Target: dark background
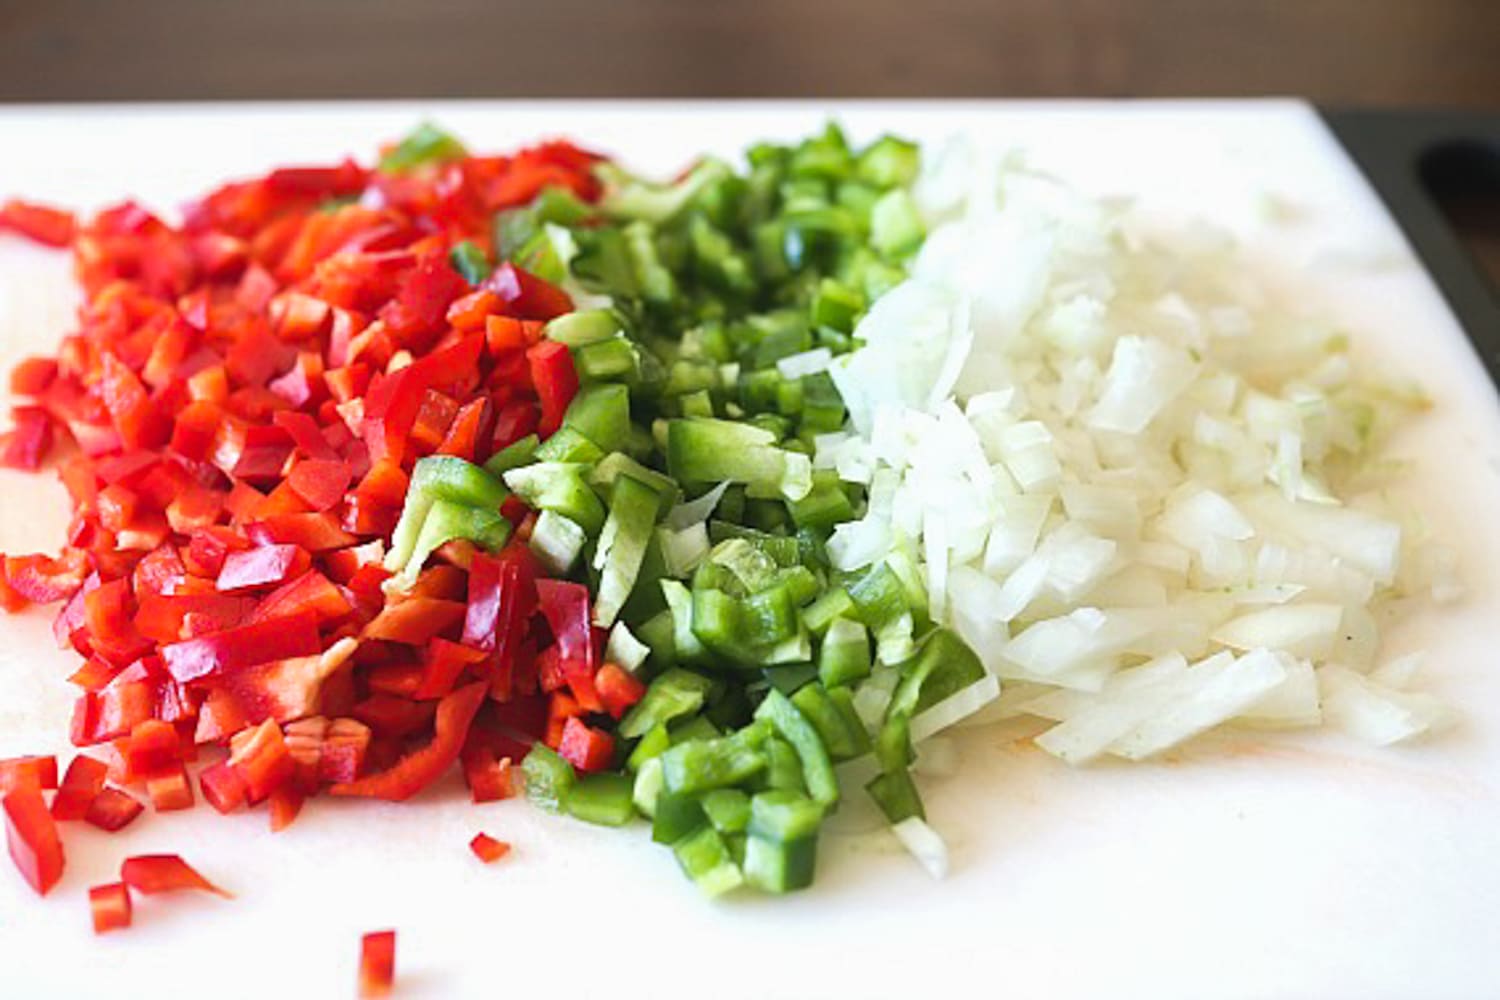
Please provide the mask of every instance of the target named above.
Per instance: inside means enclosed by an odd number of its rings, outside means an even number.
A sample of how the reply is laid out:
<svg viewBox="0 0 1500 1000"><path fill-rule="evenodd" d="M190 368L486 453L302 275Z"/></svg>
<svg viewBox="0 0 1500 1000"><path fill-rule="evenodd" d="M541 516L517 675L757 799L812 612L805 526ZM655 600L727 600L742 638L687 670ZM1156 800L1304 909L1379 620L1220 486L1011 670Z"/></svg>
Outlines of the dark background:
<svg viewBox="0 0 1500 1000"><path fill-rule="evenodd" d="M311 0L0 0L0 100L21 101L343 97L688 96L1130 97L1296 95L1343 106L1500 108L1500 0L928 0Z"/></svg>

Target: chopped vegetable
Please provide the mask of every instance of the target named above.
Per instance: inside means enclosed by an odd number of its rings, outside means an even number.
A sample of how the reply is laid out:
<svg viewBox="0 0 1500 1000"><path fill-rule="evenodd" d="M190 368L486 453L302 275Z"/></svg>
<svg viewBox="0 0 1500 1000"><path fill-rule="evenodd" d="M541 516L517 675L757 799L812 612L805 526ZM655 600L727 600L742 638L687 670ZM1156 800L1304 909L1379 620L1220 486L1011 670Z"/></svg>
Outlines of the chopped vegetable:
<svg viewBox="0 0 1500 1000"><path fill-rule="evenodd" d="M396 933L393 929L367 933L362 935L358 977L358 995L363 999L389 996L394 985Z"/></svg>
<svg viewBox="0 0 1500 1000"><path fill-rule="evenodd" d="M128 887L123 881L91 887L88 893L93 929L96 934L102 934L114 930L128 928L132 920L132 905Z"/></svg>
<svg viewBox="0 0 1500 1000"><path fill-rule="evenodd" d="M479 860L486 864L491 864L505 857L510 853L511 845L503 841L497 840L482 832L475 835L470 842L470 849Z"/></svg>
<svg viewBox="0 0 1500 1000"><path fill-rule="evenodd" d="M4 812L7 848L14 863L27 882L38 895L46 895L61 877L64 865L64 853L53 818L48 811L40 790L23 786L6 792L0 805Z"/></svg>
<svg viewBox="0 0 1500 1000"><path fill-rule="evenodd" d="M231 894L211 883L177 855L148 855L127 858L121 865L121 881L136 891L148 895L175 891L196 890L212 893L227 899L233 898Z"/></svg>

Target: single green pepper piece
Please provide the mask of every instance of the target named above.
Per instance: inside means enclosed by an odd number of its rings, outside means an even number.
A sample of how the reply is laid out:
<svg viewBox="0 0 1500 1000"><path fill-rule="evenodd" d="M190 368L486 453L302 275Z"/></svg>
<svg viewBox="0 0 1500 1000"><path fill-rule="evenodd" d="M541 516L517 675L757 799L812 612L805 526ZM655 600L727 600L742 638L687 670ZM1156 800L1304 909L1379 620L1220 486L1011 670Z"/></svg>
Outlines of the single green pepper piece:
<svg viewBox="0 0 1500 1000"><path fill-rule="evenodd" d="M561 427L536 449L535 458L536 462L563 463L573 463L591 465L604 457L605 451L600 445L574 427L565 425Z"/></svg>
<svg viewBox="0 0 1500 1000"><path fill-rule="evenodd" d="M576 463L539 462L507 471L504 476L506 484L531 507L540 510L554 510L578 524L592 537L601 530L605 517L604 506L585 480L589 466Z"/></svg>
<svg viewBox="0 0 1500 1000"><path fill-rule="evenodd" d="M865 148L857 159L856 172L861 180L881 188L889 188L909 185L915 180L920 168L920 153L916 144L887 134Z"/></svg>
<svg viewBox="0 0 1500 1000"><path fill-rule="evenodd" d="M439 455L422 458L415 464L401 516L392 536L391 546L384 562L385 568L394 573L406 567L416 548L418 538L430 508L437 500L444 500L465 506L497 511L508 494L501 482L483 468L456 457Z"/></svg>
<svg viewBox="0 0 1500 1000"><path fill-rule="evenodd" d="M660 506L659 496L654 488L622 473L614 481L608 517L600 534L593 565L601 574L593 609L593 624L605 629L612 625L636 583Z"/></svg>
<svg viewBox="0 0 1500 1000"><path fill-rule="evenodd" d="M745 792L735 788L722 788L706 792L701 799L702 811L715 828L722 834L733 834L745 832L751 820L751 798Z"/></svg>
<svg viewBox="0 0 1500 1000"><path fill-rule="evenodd" d="M709 740L719 738L722 734L719 728L705 715L699 714L687 719L675 720L669 727L669 744L673 746L694 740Z"/></svg>
<svg viewBox="0 0 1500 1000"><path fill-rule="evenodd" d="M571 764L543 744L536 743L521 764L527 798L534 804L550 812L558 812L563 809L576 782L576 777Z"/></svg>
<svg viewBox="0 0 1500 1000"><path fill-rule="evenodd" d="M780 737L774 737L767 741L765 751L768 762L767 769L755 786L767 789L805 793L807 786L804 780L801 761L792 745Z"/></svg>
<svg viewBox="0 0 1500 1000"><path fill-rule="evenodd" d="M809 663L795 663L791 664L766 667L763 672L767 680L777 689L789 696L804 685L818 678L817 668Z"/></svg>
<svg viewBox="0 0 1500 1000"><path fill-rule="evenodd" d="M642 699L622 719L619 728L620 735L627 739L641 737L657 725L665 725L678 718L696 713L701 709L714 684L708 677L673 667L653 680Z"/></svg>
<svg viewBox="0 0 1500 1000"><path fill-rule="evenodd" d="M805 626L812 633L826 636L835 621L856 611L855 605L848 592L843 587L836 587L824 592L817 600L802 610L802 619Z"/></svg>
<svg viewBox="0 0 1500 1000"><path fill-rule="evenodd" d="M556 577L566 576L577 562L586 541L586 534L581 526L553 510L543 510L535 523L527 544L549 575Z"/></svg>
<svg viewBox="0 0 1500 1000"><path fill-rule="evenodd" d="M717 788L736 785L754 776L766 767L766 758L761 749L765 740L765 730L752 726L731 735L710 740L696 739L677 744L661 754L665 790L670 794L697 793Z"/></svg>
<svg viewBox="0 0 1500 1000"><path fill-rule="evenodd" d="M829 327L844 333L852 332L858 315L864 310L865 303L860 292L831 278L824 278L820 282L811 304L810 319L814 327Z"/></svg>
<svg viewBox="0 0 1500 1000"><path fill-rule="evenodd" d="M465 240L453 246L449 254L450 263L469 285L477 286L487 279L493 269L490 261L482 249L475 243Z"/></svg>
<svg viewBox="0 0 1500 1000"><path fill-rule="evenodd" d="M720 160L708 158L701 161L685 176L669 185L653 184L632 176L614 164L602 163L594 169L606 188L598 206L611 216L660 224L681 213L703 189L732 175L730 168Z"/></svg>
<svg viewBox="0 0 1500 1000"><path fill-rule="evenodd" d="M679 290L672 272L663 264L657 249L652 228L644 222L638 221L626 225L622 231L625 256L630 267L634 284L645 302L660 309L667 309L673 306L679 295Z"/></svg>
<svg viewBox="0 0 1500 1000"><path fill-rule="evenodd" d="M847 584L846 588L854 606L854 612L859 621L872 628L877 628L897 619L909 610L905 591L899 578L886 563L882 562L873 565Z"/></svg>
<svg viewBox="0 0 1500 1000"><path fill-rule="evenodd" d="M885 771L867 783L866 789L892 825L913 817L925 819L925 811L919 794L906 767L892 771Z"/></svg>
<svg viewBox="0 0 1500 1000"><path fill-rule="evenodd" d="M745 424L709 418L681 418L668 421L666 450L669 475L680 482L708 483L726 481L744 483L750 496L801 500L811 488L811 464L809 458L777 448L773 434Z"/></svg>
<svg viewBox="0 0 1500 1000"><path fill-rule="evenodd" d="M828 698L843 719L845 727L854 742L854 757L867 752L871 749L870 735L863 720L854 706L853 691L850 687L837 687L827 691Z"/></svg>
<svg viewBox="0 0 1500 1000"><path fill-rule="evenodd" d="M652 828L652 838L655 843L673 844L689 835L709 821L696 795L664 791L656 800Z"/></svg>
<svg viewBox="0 0 1500 1000"><path fill-rule="evenodd" d="M888 256L900 256L915 250L921 243L925 235L925 230L914 201L909 193L901 189L895 189L880 198L871 209L870 240L876 250Z"/></svg>
<svg viewBox="0 0 1500 1000"><path fill-rule="evenodd" d="M531 464L535 459L535 455L540 443L537 434L531 434L515 441L490 457L484 465L485 470L495 476L501 476L512 469Z"/></svg>
<svg viewBox="0 0 1500 1000"><path fill-rule="evenodd" d="M769 721L780 735L795 749L802 766L804 782L813 798L826 806L836 803L839 796L837 781L829 755L816 730L789 699L779 691L772 687L756 712L756 718Z"/></svg>
<svg viewBox="0 0 1500 1000"><path fill-rule="evenodd" d="M902 678L888 708L888 715L901 714L912 716L924 710L984 678L986 672L977 655L957 635L947 628L934 629L922 643L916 655L901 666Z"/></svg>
<svg viewBox="0 0 1500 1000"><path fill-rule="evenodd" d="M401 172L426 163L460 159L468 155L466 148L457 139L428 122L423 122L380 158L379 169L385 172Z"/></svg>
<svg viewBox="0 0 1500 1000"><path fill-rule="evenodd" d="M404 590L414 584L428 556L440 546L449 541L460 539L471 541L489 551L496 551L506 543L512 530L510 522L496 511L470 507L445 500L437 500L430 507L424 519L413 550L407 563L393 579Z"/></svg>
<svg viewBox="0 0 1500 1000"><path fill-rule="evenodd" d="M680 663L697 664L706 662L709 658L707 648L694 632L693 623L693 595L682 583L673 579L660 579L659 587L670 612L672 623L672 646L674 658Z"/></svg>
<svg viewBox="0 0 1500 1000"><path fill-rule="evenodd" d="M824 806L803 794L784 790L771 790L758 793L751 799L748 830L753 835L781 842L803 839L816 836L826 813Z"/></svg>
<svg viewBox="0 0 1500 1000"><path fill-rule="evenodd" d="M665 514L680 499L680 491L676 482L669 477L649 468L622 452L616 451L603 458L594 468L590 475L591 484L609 491L620 476L627 476L651 488L657 497L657 515Z"/></svg>
<svg viewBox="0 0 1500 1000"><path fill-rule="evenodd" d="M751 834L746 841L743 864L743 877L753 886L767 892L779 894L808 887L814 880L817 844L816 835L797 840L777 841Z"/></svg>
<svg viewBox="0 0 1500 1000"><path fill-rule="evenodd" d="M724 839L711 825L705 824L701 829L679 841L672 848L681 868L708 897L715 897L743 885L744 878Z"/></svg>
<svg viewBox="0 0 1500 1000"><path fill-rule="evenodd" d="M574 429L598 445L603 452L618 452L624 445L630 429L630 392L625 386L616 384L589 385L579 390L565 412L561 426Z"/></svg>
<svg viewBox="0 0 1500 1000"><path fill-rule="evenodd" d="M600 825L623 826L634 816L633 783L628 775L613 773L594 773L579 778L567 796L566 803L568 812L577 819Z"/></svg>
<svg viewBox="0 0 1500 1000"><path fill-rule="evenodd" d="M564 314L549 321L544 331L547 338L573 348L613 338L624 328L620 318L612 309L605 308L576 311Z"/></svg>
<svg viewBox="0 0 1500 1000"><path fill-rule="evenodd" d="M850 760L861 752L860 741L856 733L850 731L843 716L834 704L821 684L816 682L804 685L789 697L791 702L816 731L830 758L834 761Z"/></svg>
<svg viewBox="0 0 1500 1000"><path fill-rule="evenodd" d="M828 624L819 652L818 673L824 685L831 688L861 680L871 674L872 664L868 633L865 627L856 621L841 616L833 618Z"/></svg>
<svg viewBox="0 0 1500 1000"><path fill-rule="evenodd" d="M770 534L736 524L726 520L710 520L708 527L710 541L717 546L731 539L743 539L773 560L777 566L785 568L797 565L800 557L799 547L796 538ZM726 493L718 508L726 518L740 516L725 509L731 493Z"/></svg>
<svg viewBox="0 0 1500 1000"><path fill-rule="evenodd" d="M633 772L639 772L645 762L658 756L671 746L671 739L666 723L659 723L646 732L632 750L627 760L627 768Z"/></svg>
<svg viewBox="0 0 1500 1000"><path fill-rule="evenodd" d="M663 789L663 782L661 762L658 755L644 760L637 772L632 791L632 799L637 810L647 817L654 817Z"/></svg>

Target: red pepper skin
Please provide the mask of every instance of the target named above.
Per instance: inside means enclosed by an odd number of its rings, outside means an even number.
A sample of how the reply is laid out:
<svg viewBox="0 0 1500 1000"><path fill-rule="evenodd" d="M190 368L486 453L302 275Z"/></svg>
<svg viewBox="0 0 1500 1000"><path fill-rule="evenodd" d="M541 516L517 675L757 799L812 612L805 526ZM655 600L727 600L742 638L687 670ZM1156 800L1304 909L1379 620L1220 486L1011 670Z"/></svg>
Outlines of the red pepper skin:
<svg viewBox="0 0 1500 1000"><path fill-rule="evenodd" d="M113 930L128 928L132 921L132 905L128 887L122 881L93 887L88 890L88 895L93 929L95 934L103 934Z"/></svg>
<svg viewBox="0 0 1500 1000"><path fill-rule="evenodd" d="M493 292L499 297L506 312L515 317L528 320L550 320L573 310L573 301L562 289L506 261L501 264L491 276L481 285L481 289Z"/></svg>
<svg viewBox="0 0 1500 1000"><path fill-rule="evenodd" d="M362 937L358 979L358 995L362 998L376 998L389 996L394 983L396 934L394 930L367 933Z"/></svg>
<svg viewBox="0 0 1500 1000"><path fill-rule="evenodd" d="M0 805L5 815L7 846L12 859L24 878L39 895L46 895L60 878L64 867L64 854L54 821L39 791L33 788L20 788L6 793Z"/></svg>
<svg viewBox="0 0 1500 1000"><path fill-rule="evenodd" d="M121 881L135 891L148 895L187 890L203 891L215 894L227 899L233 898L232 894L211 883L187 863L178 855L173 854L132 856L124 860L121 866Z"/></svg>
<svg viewBox="0 0 1500 1000"><path fill-rule="evenodd" d="M229 814L245 804L247 795L245 784L236 770L224 760L203 770L199 775L200 790L204 798L217 811L222 814Z"/></svg>
<svg viewBox="0 0 1500 1000"><path fill-rule="evenodd" d="M52 817L58 821L79 820L83 819L92 803L104 788L108 770L107 765L94 758L80 754L75 756L69 764L58 791L51 804Z"/></svg>
<svg viewBox="0 0 1500 1000"><path fill-rule="evenodd" d="M348 463L341 460L322 460L310 459L297 463L292 469L287 481L291 489L299 495L314 511L328 511L343 500L351 478L351 471Z"/></svg>
<svg viewBox="0 0 1500 1000"><path fill-rule="evenodd" d="M362 771L372 738L371 729L360 721L350 718L339 718L331 721L319 748L318 777L322 783L352 783Z"/></svg>
<svg viewBox="0 0 1500 1000"><path fill-rule="evenodd" d="M618 719L644 696L646 687L644 683L614 663L606 662L600 669L594 680L600 698L606 711L613 717Z"/></svg>
<svg viewBox="0 0 1500 1000"><path fill-rule="evenodd" d="M321 646L315 617L310 611L212 633L161 647L161 658L175 680L185 683L227 671L242 669L275 660L319 654Z"/></svg>
<svg viewBox="0 0 1500 1000"><path fill-rule="evenodd" d="M608 769L613 758L614 740L607 732L588 726L576 717L569 717L564 724L557 752L582 772L592 772Z"/></svg>
<svg viewBox="0 0 1500 1000"><path fill-rule="evenodd" d="M388 604L373 621L366 626L362 634L363 638L383 640L417 646L424 645L440 633L456 626L465 619L467 608L462 602L424 597L411 597L396 604Z"/></svg>
<svg viewBox="0 0 1500 1000"><path fill-rule="evenodd" d="M564 415L579 387L579 381L570 352L566 346L554 341L544 341L528 349L526 355L532 380L540 405L539 434L545 439L560 427Z"/></svg>
<svg viewBox="0 0 1500 1000"><path fill-rule="evenodd" d="M458 758L472 720L486 698L488 684L476 682L456 690L444 697L437 707L434 736L428 745L407 755L388 770L352 782L336 784L330 789L334 795L370 797L398 801L407 799L432 783Z"/></svg>
<svg viewBox="0 0 1500 1000"><path fill-rule="evenodd" d="M510 798L514 794L511 778L511 764L509 758L497 759L491 747L472 742L464 751L461 759L466 783L470 790L472 801L477 804Z"/></svg>
<svg viewBox="0 0 1500 1000"><path fill-rule="evenodd" d="M88 823L107 832L114 832L125 827L136 819L144 809L143 805L127 793L114 788L106 787L91 803L84 817Z"/></svg>
<svg viewBox="0 0 1500 1000"><path fill-rule="evenodd" d="M440 638L434 638L428 643L419 681L410 696L420 700L439 699L448 694L465 670L486 660L485 652Z"/></svg>
<svg viewBox="0 0 1500 1000"><path fill-rule="evenodd" d="M73 241L77 227L74 215L70 212L16 199L10 199L0 206L0 231L10 231L43 245L58 248L66 247Z"/></svg>
<svg viewBox="0 0 1500 1000"><path fill-rule="evenodd" d="M586 664L591 673L595 666L595 659L588 591L582 584L546 579L535 582L541 611L553 635L561 659L577 661Z"/></svg>
<svg viewBox="0 0 1500 1000"><path fill-rule="evenodd" d="M288 750L280 727L274 719L268 719L253 730L243 731L244 738L233 744L229 762L245 784L247 800L251 805L262 801L294 775L295 764Z"/></svg>
<svg viewBox="0 0 1500 1000"><path fill-rule="evenodd" d="M280 585L306 572L312 563L307 551L298 546L287 544L272 544L231 553L227 555L216 581L217 590L226 593L235 593Z"/></svg>
<svg viewBox="0 0 1500 1000"><path fill-rule="evenodd" d="M58 771L56 757L50 755L8 758L0 761L0 795L19 789L49 790L58 788Z"/></svg>
<svg viewBox="0 0 1500 1000"><path fill-rule="evenodd" d="M509 854L511 847L507 842L497 840L482 832L475 835L471 840L469 845L471 850L480 861L486 864L490 864L503 858Z"/></svg>
<svg viewBox="0 0 1500 1000"><path fill-rule="evenodd" d="M44 409L37 407L15 407L12 411L14 428L10 431L0 435L0 466L29 471L36 470L50 449L53 441L53 430L51 418Z"/></svg>
<svg viewBox="0 0 1500 1000"><path fill-rule="evenodd" d="M183 765L179 764L165 772L148 777L146 781L147 791L156 812L176 811L191 808L194 802L192 784Z"/></svg>

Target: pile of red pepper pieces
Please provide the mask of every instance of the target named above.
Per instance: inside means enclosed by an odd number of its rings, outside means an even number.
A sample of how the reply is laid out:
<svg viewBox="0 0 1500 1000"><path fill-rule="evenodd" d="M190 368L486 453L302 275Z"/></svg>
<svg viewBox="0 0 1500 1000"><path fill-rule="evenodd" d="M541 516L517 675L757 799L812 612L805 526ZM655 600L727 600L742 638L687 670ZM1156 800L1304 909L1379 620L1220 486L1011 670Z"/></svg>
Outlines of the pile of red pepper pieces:
<svg viewBox="0 0 1500 1000"><path fill-rule="evenodd" d="M510 545L491 555L462 540L445 545L408 593L387 594L382 560L418 458L441 453L476 462L528 434L554 431L579 383L567 348L541 339L544 322L573 308L566 292L506 262L474 286L449 262L450 249L464 240L491 254L491 217L557 185L586 201L599 197L592 153L558 141L499 157L449 150L397 170L355 165L286 169L222 187L186 208L177 226L128 201L80 222L69 213L12 200L0 208L0 229L71 250L85 301L55 356L26 359L11 373L12 429L0 436L0 464L33 471L53 456L74 510L62 554L4 556L0 602L8 612L61 601L53 632L84 659L69 679L81 689L71 723L72 744L103 751L73 758L59 784L55 757L0 760L9 851L36 892L47 893L63 872L57 821L80 820L117 830L142 812L141 793L160 811L191 807L197 790L220 813L267 802L273 831L292 823L306 798L322 792L400 801L421 792L458 761L475 802L510 796L510 764L541 738L583 771L608 765L613 743L589 715L619 716L643 694L638 680L602 659L585 586L542 579L525 543L532 514L513 498L501 510L517 527ZM101 930L129 922L129 895L113 884L90 893Z"/></svg>

